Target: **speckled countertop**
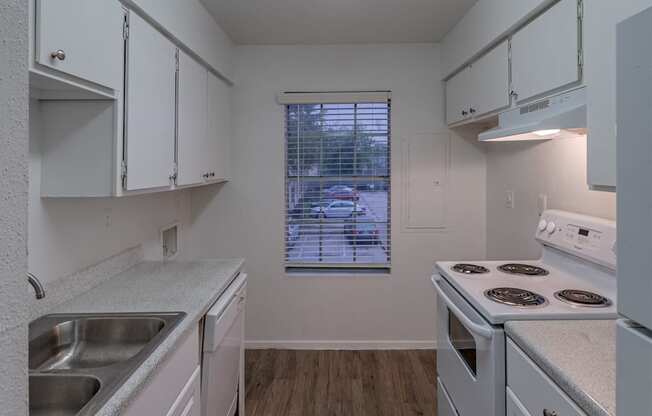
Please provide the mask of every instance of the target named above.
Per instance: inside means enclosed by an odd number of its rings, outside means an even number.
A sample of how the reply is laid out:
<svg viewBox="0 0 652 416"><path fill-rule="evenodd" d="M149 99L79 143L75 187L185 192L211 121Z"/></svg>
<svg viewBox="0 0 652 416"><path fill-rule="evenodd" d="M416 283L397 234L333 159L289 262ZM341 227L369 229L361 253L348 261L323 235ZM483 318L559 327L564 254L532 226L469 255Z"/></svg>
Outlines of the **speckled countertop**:
<svg viewBox="0 0 652 416"><path fill-rule="evenodd" d="M517 321L505 323L505 328L508 335L549 376L590 416L616 416L616 321Z"/></svg>
<svg viewBox="0 0 652 416"><path fill-rule="evenodd" d="M96 416L116 416L121 414L152 377L156 369L160 367L231 282L243 266L244 261L239 259L211 260L191 262L143 262L64 304L55 308L51 313L99 313L142 312L185 312L187 315L162 343L116 392L98 412Z"/></svg>

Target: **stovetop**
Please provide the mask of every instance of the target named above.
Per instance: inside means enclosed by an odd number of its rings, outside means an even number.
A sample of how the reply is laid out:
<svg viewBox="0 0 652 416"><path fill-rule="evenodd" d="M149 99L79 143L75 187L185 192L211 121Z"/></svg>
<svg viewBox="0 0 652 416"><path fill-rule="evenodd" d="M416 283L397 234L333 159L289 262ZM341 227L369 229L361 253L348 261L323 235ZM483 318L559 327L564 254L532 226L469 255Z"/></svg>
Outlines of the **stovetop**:
<svg viewBox="0 0 652 416"><path fill-rule="evenodd" d="M436 271L450 284L479 312L491 323L498 325L511 320L613 319L617 318L616 298L616 281L613 272L588 263L569 261L562 255L549 254L538 261L466 261L462 263L481 267L477 270L485 269L489 272L471 274L459 272L454 266L462 262L436 262ZM608 300L607 305L594 305L582 306L568 302L560 292L569 290L576 291L570 294L572 299L596 303L598 299L589 294L596 294ZM508 265L524 265L517 268L525 274L514 274L516 268L510 267L503 271L500 266ZM516 305L521 299L525 305Z"/></svg>

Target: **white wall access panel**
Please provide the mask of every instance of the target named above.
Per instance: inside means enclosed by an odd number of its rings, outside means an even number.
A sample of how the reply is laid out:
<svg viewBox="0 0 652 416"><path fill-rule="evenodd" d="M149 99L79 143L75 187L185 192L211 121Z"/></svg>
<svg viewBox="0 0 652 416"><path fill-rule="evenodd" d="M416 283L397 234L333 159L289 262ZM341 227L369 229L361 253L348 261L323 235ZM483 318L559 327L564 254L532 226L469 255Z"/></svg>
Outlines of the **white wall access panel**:
<svg viewBox="0 0 652 416"><path fill-rule="evenodd" d="M125 134L127 173L126 190L137 190L166 187L170 186L170 177L173 173L175 142L175 119L176 49L172 43L154 28L134 13L129 14L129 35L127 51L127 78Z"/></svg>
<svg viewBox="0 0 652 416"><path fill-rule="evenodd" d="M507 39L473 63L471 67L471 83L472 87L471 98L471 107L470 111L474 117L476 117L508 107L510 105L509 84L509 45Z"/></svg>
<svg viewBox="0 0 652 416"><path fill-rule="evenodd" d="M512 49L512 86L519 102L543 96L547 93L558 90L580 81L580 69L578 59L579 45L578 14L578 0L561 0L513 35L511 43Z"/></svg>
<svg viewBox="0 0 652 416"><path fill-rule="evenodd" d="M208 170L216 175L210 179L219 180L225 180L230 178L230 142L232 134L231 125L231 87L222 80L209 73L208 76L208 119L207 148L204 153L205 157L204 162Z"/></svg>
<svg viewBox="0 0 652 416"><path fill-rule="evenodd" d="M121 4L116 0L111 1L95 0L66 0L62 1L36 0L35 39L36 43L35 58L39 64L115 90L122 90L122 80L123 10ZM51 56L58 51L64 52L59 58Z"/></svg>
<svg viewBox="0 0 652 416"><path fill-rule="evenodd" d="M209 150L207 140L207 92L208 70L182 51L179 51L178 100L178 136L177 150L178 170L177 185L181 186L202 183L204 179L203 175L208 172L204 160Z"/></svg>

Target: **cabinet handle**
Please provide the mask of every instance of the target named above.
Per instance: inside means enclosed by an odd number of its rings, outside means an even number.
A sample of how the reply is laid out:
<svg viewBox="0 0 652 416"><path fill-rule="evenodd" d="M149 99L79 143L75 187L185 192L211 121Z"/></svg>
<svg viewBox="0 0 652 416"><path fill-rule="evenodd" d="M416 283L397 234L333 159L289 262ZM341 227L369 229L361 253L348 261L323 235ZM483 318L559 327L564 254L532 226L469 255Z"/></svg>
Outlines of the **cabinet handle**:
<svg viewBox="0 0 652 416"><path fill-rule="evenodd" d="M468 112L464 110L463 110L461 114L464 116L467 116L468 114Z"/></svg>
<svg viewBox="0 0 652 416"><path fill-rule="evenodd" d="M52 59L57 59L61 61L63 61L66 59L66 55L64 51L62 50L57 50L56 52L52 52L50 55Z"/></svg>
<svg viewBox="0 0 652 416"><path fill-rule="evenodd" d="M558 416L558 413L556 411L552 411L547 409L544 409L543 412L543 416Z"/></svg>
<svg viewBox="0 0 652 416"><path fill-rule="evenodd" d="M474 108L470 108L470 114L474 114L476 111Z"/></svg>

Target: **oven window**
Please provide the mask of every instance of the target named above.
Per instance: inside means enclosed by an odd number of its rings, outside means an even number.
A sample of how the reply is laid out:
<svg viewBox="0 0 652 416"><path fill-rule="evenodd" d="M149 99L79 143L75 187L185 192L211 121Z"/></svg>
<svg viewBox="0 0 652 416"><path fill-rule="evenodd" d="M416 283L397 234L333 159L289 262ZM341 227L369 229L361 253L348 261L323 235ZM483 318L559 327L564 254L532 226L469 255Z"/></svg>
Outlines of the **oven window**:
<svg viewBox="0 0 652 416"><path fill-rule="evenodd" d="M472 372L475 377L477 374L476 344L473 337L470 333L461 323L454 314L449 311L449 338L453 346Z"/></svg>

